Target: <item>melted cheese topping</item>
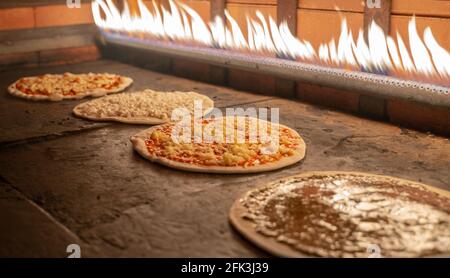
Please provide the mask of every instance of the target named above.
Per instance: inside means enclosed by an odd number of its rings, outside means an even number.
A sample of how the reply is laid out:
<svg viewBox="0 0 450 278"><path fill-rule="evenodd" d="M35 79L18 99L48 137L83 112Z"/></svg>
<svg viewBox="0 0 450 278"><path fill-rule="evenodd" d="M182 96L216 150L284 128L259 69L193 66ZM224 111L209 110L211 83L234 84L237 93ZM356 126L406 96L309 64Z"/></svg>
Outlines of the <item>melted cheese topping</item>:
<svg viewBox="0 0 450 278"><path fill-rule="evenodd" d="M140 92L124 93L107 96L80 104L77 108L79 113L99 118L104 117L144 118L149 117L167 120L171 118L171 114L174 109L185 108L193 115L194 107L194 100L202 100L202 107L204 111L213 108L214 104L212 100L205 96L194 92L158 92L150 90L146 90Z"/></svg>
<svg viewBox="0 0 450 278"><path fill-rule="evenodd" d="M46 96L57 95L67 96L83 94L87 92L100 89L109 90L118 88L124 81L122 77L117 75L104 73L100 74L92 73L82 74L63 73L65 74L48 74L40 76L20 78L15 85L16 89L25 94L34 95L42 95Z"/></svg>
<svg viewBox="0 0 450 278"><path fill-rule="evenodd" d="M258 136L256 141L250 140L250 136L251 126L247 118L244 125L239 125L230 117L225 118L202 120L201 123L202 130L198 132L204 132L206 126L213 121L222 121L224 131L222 137L210 143L195 143L194 138L199 135L192 132L191 143L175 143L172 139L171 135L175 124L169 124L161 126L155 129L146 141L146 145L150 154L157 157L163 157L175 161L197 165L210 166L220 166L231 167L235 166L248 167L270 163L278 161L285 157L293 156L299 150L302 141L300 136L295 132L288 128L279 126L279 145L275 147L271 143L266 140L260 140L264 137ZM226 134L225 130L231 127L234 132L233 143L226 143L225 138ZM270 123L258 119L258 124L268 124L267 135L270 136L272 127ZM244 136L246 142L240 143L238 140L239 136ZM268 148L272 148L273 152L264 152Z"/></svg>

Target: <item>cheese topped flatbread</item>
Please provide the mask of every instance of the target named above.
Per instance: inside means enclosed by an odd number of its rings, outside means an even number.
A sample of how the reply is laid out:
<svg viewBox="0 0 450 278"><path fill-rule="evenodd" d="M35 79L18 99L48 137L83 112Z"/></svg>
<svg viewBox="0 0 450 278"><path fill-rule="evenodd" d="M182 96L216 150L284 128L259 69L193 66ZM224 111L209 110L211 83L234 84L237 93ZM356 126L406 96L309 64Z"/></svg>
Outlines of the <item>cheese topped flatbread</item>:
<svg viewBox="0 0 450 278"><path fill-rule="evenodd" d="M300 135L289 127L256 119L245 118L244 123L239 124L235 117L201 119L193 122L192 132L186 137L184 141L173 137L178 133L177 128L184 129L180 123L171 123L151 128L131 137L131 140L136 151L149 160L174 168L189 171L219 173L251 173L274 170L293 164L304 158L306 147L304 142ZM258 127L268 126L266 136L272 139L263 139L260 132L255 140L251 141L252 133L255 129L251 127L251 122L256 122ZM278 130L277 138L270 137L274 129ZM210 132L212 126L217 126L214 132ZM213 138L206 142L209 133ZM239 137L244 139L239 141Z"/></svg>
<svg viewBox="0 0 450 278"><path fill-rule="evenodd" d="M79 74L66 73L62 74L47 74L39 76L25 77L19 79L8 87L9 94L23 98L34 100L44 100L59 101L65 99L79 99L88 96L98 97L109 93L113 93L121 91L128 87L133 81L131 78L109 73L95 73Z"/></svg>
<svg viewBox="0 0 450 278"><path fill-rule="evenodd" d="M198 117L206 115L214 106L214 102L206 96L193 92L162 92L150 90L117 94L91 100L76 106L73 111L75 115L87 119L101 121L116 121L135 124L161 124L171 121L172 113L177 110L186 110L191 115L193 115L196 102L201 105L202 110Z"/></svg>

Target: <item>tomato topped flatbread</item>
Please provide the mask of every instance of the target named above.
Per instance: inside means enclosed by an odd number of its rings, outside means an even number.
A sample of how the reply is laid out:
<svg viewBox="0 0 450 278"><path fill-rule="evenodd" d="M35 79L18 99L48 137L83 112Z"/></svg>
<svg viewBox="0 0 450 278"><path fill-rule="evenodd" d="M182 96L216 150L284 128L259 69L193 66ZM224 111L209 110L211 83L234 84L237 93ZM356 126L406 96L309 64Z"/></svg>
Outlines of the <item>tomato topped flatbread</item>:
<svg viewBox="0 0 450 278"><path fill-rule="evenodd" d="M128 87L133 81L131 78L109 73L95 73L79 74L66 73L62 74L47 74L39 76L25 77L21 78L9 86L8 90L10 94L23 98L34 100L46 100L59 101L65 99L79 99L88 96L98 97L107 94L121 91Z"/></svg>
<svg viewBox="0 0 450 278"><path fill-rule="evenodd" d="M306 149L305 143L299 134L290 128L285 126L253 118L235 117L202 119L193 121L188 136L176 138L185 127L180 123L170 123L150 128L132 137L131 140L136 151L149 160L174 168L189 171L219 173L251 173L275 170L296 163L304 158Z"/></svg>

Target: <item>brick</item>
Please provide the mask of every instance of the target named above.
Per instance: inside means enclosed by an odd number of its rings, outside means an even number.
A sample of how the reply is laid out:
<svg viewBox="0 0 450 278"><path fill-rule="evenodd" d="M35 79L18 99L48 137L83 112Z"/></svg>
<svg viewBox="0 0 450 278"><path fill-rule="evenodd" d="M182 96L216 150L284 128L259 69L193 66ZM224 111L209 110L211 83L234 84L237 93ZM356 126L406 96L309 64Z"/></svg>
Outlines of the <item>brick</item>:
<svg viewBox="0 0 450 278"><path fill-rule="evenodd" d="M0 30L22 29L25 28L33 28L35 25L33 8L26 7L24 8L16 8L0 9Z"/></svg>
<svg viewBox="0 0 450 278"><path fill-rule="evenodd" d="M296 84L298 84L294 81L285 79L277 78L276 81L276 95L281 97L288 98L294 98L296 95Z"/></svg>
<svg viewBox="0 0 450 278"><path fill-rule="evenodd" d="M389 32L391 13L392 0L379 0L380 8L374 8L367 5L365 6L364 15L364 30L366 41L368 41L368 35L370 27L372 22L376 22L382 29L385 34Z"/></svg>
<svg viewBox="0 0 450 278"><path fill-rule="evenodd" d="M20 53L4 54L0 55L0 68L22 66L34 66L38 64L39 58L38 52L28 52L24 53Z"/></svg>
<svg viewBox="0 0 450 278"><path fill-rule="evenodd" d="M392 14L404 14L412 16L412 15L421 16L423 15L449 17L450 11L450 4L448 1L436 0L393 0L392 7Z"/></svg>
<svg viewBox="0 0 450 278"><path fill-rule="evenodd" d="M355 92L351 92L332 88L309 84L303 83L297 83L297 98L303 101L315 104L333 108L340 110L354 113L358 112L359 100L359 94Z"/></svg>
<svg viewBox="0 0 450 278"><path fill-rule="evenodd" d="M55 65L75 63L96 60L100 58L100 54L96 46L92 45L92 46L79 47L73 48L68 48L40 51L40 65Z"/></svg>
<svg viewBox="0 0 450 278"><path fill-rule="evenodd" d="M310 42L317 51L320 44L329 42L334 38L337 44L341 30L341 26L342 18L346 18L348 26L354 36L358 34L359 30L363 28L364 16L362 13L343 12L339 13L335 11L309 10L297 9L297 36L302 39Z"/></svg>
<svg viewBox="0 0 450 278"><path fill-rule="evenodd" d="M240 70L230 69L228 75L228 83L230 87L240 90L253 92L256 93L268 95L276 95L276 78L266 75L258 74Z"/></svg>
<svg viewBox="0 0 450 278"><path fill-rule="evenodd" d="M58 26L65 25L84 24L93 23L93 19L90 4L82 4L80 8L69 8L65 5L56 5L40 6L35 8L36 27L41 27Z"/></svg>
<svg viewBox="0 0 450 278"><path fill-rule="evenodd" d="M302 9L307 9L326 10L335 11L337 6L341 11L360 12L364 12L364 1L358 0L298 0L298 7Z"/></svg>
<svg viewBox="0 0 450 278"><path fill-rule="evenodd" d="M291 32L294 33L296 32L297 24L297 0L278 0L277 3L277 24L282 24L280 23L286 22Z"/></svg>
<svg viewBox="0 0 450 278"><path fill-rule="evenodd" d="M444 48L448 50L450 49L450 40L448 39L450 36L450 22L449 18L443 18L421 17L417 16L416 21L417 31L420 37L423 38L424 31L426 27L430 27L435 38L440 45ZM411 19L411 16L407 16L393 15L391 19L390 35L397 39L397 30L402 37L407 47L409 46L408 24Z"/></svg>
<svg viewBox="0 0 450 278"><path fill-rule="evenodd" d="M204 82L209 82L210 72L210 68L208 64L194 62L177 58L172 60L172 73L177 76Z"/></svg>
<svg viewBox="0 0 450 278"><path fill-rule="evenodd" d="M210 7L210 14L211 18L214 18L219 17L223 19L225 18L225 14L224 13L226 6L226 4L227 0L211 0Z"/></svg>
<svg viewBox="0 0 450 278"><path fill-rule="evenodd" d="M109 59L116 60L125 63L134 65L155 71L166 73L170 73L172 60L170 57L157 54L158 53L149 52L145 50L137 49L131 51L127 48L122 46L112 45L105 46L100 43L99 45L102 57Z"/></svg>
<svg viewBox="0 0 450 278"><path fill-rule="evenodd" d="M224 86L227 86L228 78L228 69L219 66L211 65L209 67L209 82L212 84Z"/></svg>
<svg viewBox="0 0 450 278"><path fill-rule="evenodd" d="M376 97L367 95L361 95L359 98L359 113L364 116L374 119L381 120L385 120L387 115L386 114L386 100L381 98Z"/></svg>
<svg viewBox="0 0 450 278"><path fill-rule="evenodd" d="M228 0L225 2L229 3L246 4L257 4L262 5L260 4L269 5L275 5L277 4L277 0Z"/></svg>
<svg viewBox="0 0 450 278"><path fill-rule="evenodd" d="M209 22L210 20L210 14L211 14L210 10L211 10L209 1L191 0L184 0L180 2L182 2L186 4L191 8L197 12L205 22Z"/></svg>
<svg viewBox="0 0 450 278"><path fill-rule="evenodd" d="M247 37L246 17L248 16L252 19L259 21L256 16L256 11L260 11L264 16L266 20L271 16L276 22L277 18L277 10L276 5L269 5L243 4L233 3L227 2L226 7L232 17L234 18L241 28L243 34Z"/></svg>
<svg viewBox="0 0 450 278"><path fill-rule="evenodd" d="M403 126L424 131L428 131L448 136L450 133L450 111L448 108L432 107L421 104L411 102L402 100L388 100L387 109L388 116L391 122Z"/></svg>

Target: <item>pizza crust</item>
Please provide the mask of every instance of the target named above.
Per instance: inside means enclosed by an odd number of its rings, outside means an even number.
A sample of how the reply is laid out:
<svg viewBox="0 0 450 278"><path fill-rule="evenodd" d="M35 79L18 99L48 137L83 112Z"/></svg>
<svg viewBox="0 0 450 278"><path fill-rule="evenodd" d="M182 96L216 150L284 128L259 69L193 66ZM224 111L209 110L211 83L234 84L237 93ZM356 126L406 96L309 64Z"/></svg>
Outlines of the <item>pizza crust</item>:
<svg viewBox="0 0 450 278"><path fill-rule="evenodd" d="M242 215L248 211L241 203L241 199L245 197L248 192L246 192L236 199L230 209L228 217L233 228L246 239L258 247L275 256L286 258L298 258L315 257L292 248L288 244L281 243L272 237L265 236L255 230L253 222L243 219ZM448 198L450 198L450 192L424 184L403 179L380 175L349 171L321 171L319 172L309 172L284 178L280 180L286 180L293 179L297 177L310 177L324 175L338 175L336 174L361 175L394 179L406 184L413 184L419 186ZM432 257L448 257L450 254L443 254ZM265 184L262 186L257 187L251 190L253 191L259 188L264 188L269 184ZM270 182L269 185L281 181L276 179L276 181Z"/></svg>
<svg viewBox="0 0 450 278"><path fill-rule="evenodd" d="M82 103L77 105L73 110L74 115L83 118L90 120L97 121L113 121L130 124L138 124L157 125L166 123L170 121L170 119L163 119L155 117L134 117L112 116L104 116L92 115L87 113L83 110L84 106L90 103L103 100L101 98ZM203 116L211 112L214 108L214 102L209 97L196 93L196 98L201 99L206 102L207 106L203 114ZM137 92L131 92L127 94L139 93ZM166 101L170 102L170 99ZM179 93L184 93L182 92L176 92Z"/></svg>
<svg viewBox="0 0 450 278"><path fill-rule="evenodd" d="M79 108L75 107L73 111L74 115L78 117L94 121L106 122L111 121L119 122L129 124L136 124L153 125L157 125L166 123L167 121L158 118L150 117L136 117L132 118L120 117L113 116L109 117L99 117L88 115L83 113Z"/></svg>
<svg viewBox="0 0 450 278"><path fill-rule="evenodd" d="M51 96L32 94L26 94L22 92L16 88L16 84L20 81L20 79L11 84L8 88L8 91L11 95L29 100L38 101L42 100L57 101L79 99L89 96L96 97L100 97L112 93L116 93L124 90L128 87L133 83L133 79L124 76L120 76L123 81L117 88L113 89L105 89L101 88L74 95L70 95L66 96L62 95L49 95ZM35 76L30 76L28 77L22 77L25 78L32 78Z"/></svg>
<svg viewBox="0 0 450 278"><path fill-rule="evenodd" d="M296 163L302 160L306 154L306 144L299 134L300 142L300 146L292 156L284 157L278 161L261 165L247 167L235 166L208 166L194 165L171 160L163 157L152 156L148 151L145 141L157 127L156 126L138 133L130 138L134 148L140 155L149 160L175 169L193 172L195 172L225 174L241 174L256 173L276 170ZM280 124L279 126L286 128L297 134L297 132L286 126Z"/></svg>

